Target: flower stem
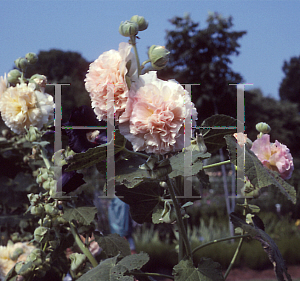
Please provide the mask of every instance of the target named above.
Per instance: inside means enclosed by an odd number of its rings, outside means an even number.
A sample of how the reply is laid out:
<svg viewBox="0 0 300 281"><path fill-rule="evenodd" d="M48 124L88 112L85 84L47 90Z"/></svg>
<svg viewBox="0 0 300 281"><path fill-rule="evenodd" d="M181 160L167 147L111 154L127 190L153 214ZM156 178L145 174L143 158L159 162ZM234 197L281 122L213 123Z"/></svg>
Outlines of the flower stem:
<svg viewBox="0 0 300 281"><path fill-rule="evenodd" d="M161 277L168 278L174 280L174 277L172 276L167 275L158 273L153 273L143 272L139 272L133 271L135 272L130 272L130 274L132 274L136 276L152 276Z"/></svg>
<svg viewBox="0 0 300 281"><path fill-rule="evenodd" d="M73 222L70 222L70 225L71 231L75 239L75 241L83 253L84 253L91 263L93 267L95 267L99 264L97 262L89 250L84 244L77 233L75 226Z"/></svg>
<svg viewBox="0 0 300 281"><path fill-rule="evenodd" d="M185 227L183 221L180 209L175 193L172 181L170 179L168 175L167 177L167 182L171 198L173 202L173 204L175 208L176 215L178 228L179 232L179 235L181 235L185 248L185 252L189 258L192 258L192 253L189 241L188 240L188 239Z"/></svg>
<svg viewBox="0 0 300 281"><path fill-rule="evenodd" d="M228 237L215 240L212 241L205 244L201 245L197 247L192 250L192 254L193 254L197 251L205 247L215 243L226 241L228 240L242 238L248 237L251 235L246 234L244 235L232 236Z"/></svg>
<svg viewBox="0 0 300 281"><path fill-rule="evenodd" d="M228 276L236 259L239 252L242 246L244 239L244 237L243 237L241 238L240 239L240 240L234 255L226 272L224 276L224 279L225 281ZM245 199L245 204L244 202L245 207L243 211L243 214L245 217L246 213L246 206L248 205L248 201L246 197ZM242 235L244 235L244 231L242 229Z"/></svg>
<svg viewBox="0 0 300 281"><path fill-rule="evenodd" d="M141 68L138 54L136 46L136 36L131 36L130 38L131 44L133 47L136 59L138 70L138 78L141 73Z"/></svg>
<svg viewBox="0 0 300 281"><path fill-rule="evenodd" d="M206 169L215 167L223 165L230 163L230 160L225 160L227 161L224 161L217 163L205 166L203 166L203 169Z"/></svg>
<svg viewBox="0 0 300 281"><path fill-rule="evenodd" d="M123 150L128 153L137 155L147 159L149 158L149 155L144 154L142 153L131 151L124 147Z"/></svg>

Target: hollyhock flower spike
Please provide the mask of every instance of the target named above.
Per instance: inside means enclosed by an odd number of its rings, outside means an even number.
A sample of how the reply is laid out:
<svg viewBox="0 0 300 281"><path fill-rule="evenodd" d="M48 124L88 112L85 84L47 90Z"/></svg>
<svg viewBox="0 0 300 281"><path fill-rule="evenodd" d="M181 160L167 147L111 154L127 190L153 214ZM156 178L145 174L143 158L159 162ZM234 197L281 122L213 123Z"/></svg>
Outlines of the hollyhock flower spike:
<svg viewBox="0 0 300 281"><path fill-rule="evenodd" d="M282 144L276 140L275 143L270 143L270 135L264 133L260 138L254 141L251 149L262 163L266 167L271 170L279 172L283 179L290 179L294 169L293 158L287 146Z"/></svg>
<svg viewBox="0 0 300 281"><path fill-rule="evenodd" d="M132 89L130 90L128 103L125 111L121 116L119 120L119 126L120 132L132 143L134 151L146 151L147 153L164 154L171 152L182 150L184 146L184 119L192 115L195 121L197 113L189 94L183 87L174 80L164 81L157 78L156 71L152 71L146 74L141 75L139 81L132 85Z"/></svg>
<svg viewBox="0 0 300 281"><path fill-rule="evenodd" d="M119 117L125 110L127 102L129 89L126 78L130 78L130 81L135 81L137 78L137 66L135 58L131 50L132 46L127 43L120 43L118 51L112 50L105 52L97 59L92 63L91 63L85 79L85 85L86 89L90 94L92 105L99 121L103 120L107 121L107 116L108 112L115 113L111 117L115 117L116 121L117 121Z"/></svg>

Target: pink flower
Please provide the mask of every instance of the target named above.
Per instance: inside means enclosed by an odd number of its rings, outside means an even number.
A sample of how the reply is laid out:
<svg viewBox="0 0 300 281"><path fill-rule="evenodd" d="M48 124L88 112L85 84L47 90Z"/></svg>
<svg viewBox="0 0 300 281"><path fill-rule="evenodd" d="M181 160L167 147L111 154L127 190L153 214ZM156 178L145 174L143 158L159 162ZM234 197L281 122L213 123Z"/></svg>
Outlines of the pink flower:
<svg viewBox="0 0 300 281"><path fill-rule="evenodd" d="M115 113L116 121L125 110L128 97L128 89L125 75L134 80L137 73L136 61L134 55L130 52L132 47L129 43L119 43L119 51L113 50L107 51L100 55L98 59L91 63L85 80L85 86L90 95L93 107L98 119L101 121L102 119L107 120L107 115L110 111L112 119ZM126 67L126 64L131 60L131 66L129 72Z"/></svg>
<svg viewBox="0 0 300 281"><path fill-rule="evenodd" d="M133 84L129 94L128 104L125 111L121 116L119 120L120 124L119 126L120 132L132 143L134 151L140 151L144 150L148 153L163 154L175 151L182 150L184 146L184 122L191 114L196 120L197 113L189 94L182 86L175 81L164 81L157 78L155 70L141 76L139 80Z"/></svg>
<svg viewBox="0 0 300 281"><path fill-rule="evenodd" d="M262 137L254 141L251 149L262 163L263 165L271 170L279 172L283 179L290 179L294 169L293 158L287 146L280 143L276 140L275 143L270 143L270 135L266 134L263 134Z"/></svg>

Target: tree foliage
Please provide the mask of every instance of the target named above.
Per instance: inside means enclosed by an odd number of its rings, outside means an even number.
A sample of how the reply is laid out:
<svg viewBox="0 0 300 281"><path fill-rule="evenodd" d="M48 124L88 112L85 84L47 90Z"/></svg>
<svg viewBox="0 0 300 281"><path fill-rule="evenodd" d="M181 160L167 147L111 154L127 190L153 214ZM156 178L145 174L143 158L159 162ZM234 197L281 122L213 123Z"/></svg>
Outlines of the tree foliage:
<svg viewBox="0 0 300 281"><path fill-rule="evenodd" d="M236 118L236 87L227 85L230 83L240 83L243 77L238 73L234 72L230 67L230 56L239 54L238 48L240 47L238 40L247 32L243 31L232 31L233 24L232 17L225 18L218 14L214 13L209 15L207 21L207 28L199 29L199 23L195 23L188 15L182 18L177 16L169 21L175 26L175 30L167 31L166 41L167 39L166 48L171 51L169 65L163 70L159 72L159 76L164 79L175 78L180 84L189 83L202 84L199 86L194 86L192 90L193 98L200 116L201 121L211 115L212 112L226 114Z"/></svg>
<svg viewBox="0 0 300 281"><path fill-rule="evenodd" d="M300 73L300 56L298 57L292 57L289 62L285 61L283 66L282 69L285 75L284 79L282 81L280 86L279 93L281 100L285 101L287 100L291 102L296 103L298 106L298 111L300 111L300 79L299 81Z"/></svg>

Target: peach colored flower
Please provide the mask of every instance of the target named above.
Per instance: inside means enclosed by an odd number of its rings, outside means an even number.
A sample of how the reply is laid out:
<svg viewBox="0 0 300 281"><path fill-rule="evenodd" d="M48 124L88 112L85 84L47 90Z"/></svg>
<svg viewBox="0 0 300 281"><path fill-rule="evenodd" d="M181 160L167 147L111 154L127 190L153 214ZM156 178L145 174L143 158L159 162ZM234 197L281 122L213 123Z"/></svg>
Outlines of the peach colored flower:
<svg viewBox="0 0 300 281"><path fill-rule="evenodd" d="M145 150L147 153L164 154L175 151L182 150L184 146L184 123L185 119L192 115L195 120L198 115L189 94L183 87L174 80L164 81L157 78L156 71L152 71L146 74L141 75L139 80L133 84L129 93L129 97L125 112L120 116L119 123L120 132L131 142L135 151Z"/></svg>
<svg viewBox="0 0 300 281"><path fill-rule="evenodd" d="M240 146L240 147L244 147L243 146L247 141L247 134L241 133L234 133L233 136L237 139L238 143Z"/></svg>
<svg viewBox="0 0 300 281"><path fill-rule="evenodd" d="M251 149L262 163L263 165L271 170L279 172L283 179L287 179L291 178L292 173L294 169L293 158L287 146L282 144L276 140L275 143L270 143L270 135L266 134L263 134L262 137L254 141Z"/></svg>
<svg viewBox="0 0 300 281"><path fill-rule="evenodd" d="M113 50L107 51L100 55L98 59L91 63L85 80L85 86L90 95L93 107L98 119L101 121L102 119L107 120L107 116L108 112L115 113L116 121L125 110L128 97L128 92L129 90L126 81L126 75L132 80L136 80L137 70L137 64L134 55L130 52L132 47L129 43L119 43L119 51ZM131 66L129 72L126 67L126 64L131 60Z"/></svg>
<svg viewBox="0 0 300 281"><path fill-rule="evenodd" d="M54 115L54 104L52 96L43 92L36 90L35 87L36 87L34 83L24 84L26 83L22 83L17 85L14 87L9 87L2 95L0 102L0 110L2 118L6 125L13 131L18 134L25 133L25 127L29 128L31 124L41 130L42 126L52 119Z"/></svg>
<svg viewBox="0 0 300 281"><path fill-rule="evenodd" d="M35 249L35 247L28 244L29 243L22 242L24 243L20 242L14 244L10 241L11 242L8 242L7 246L0 246L0 281L2 277L4 281L4 278L11 269L16 263L21 261L25 261L30 252ZM17 249L19 250L21 254L17 258L16 260L12 260L14 253Z"/></svg>

